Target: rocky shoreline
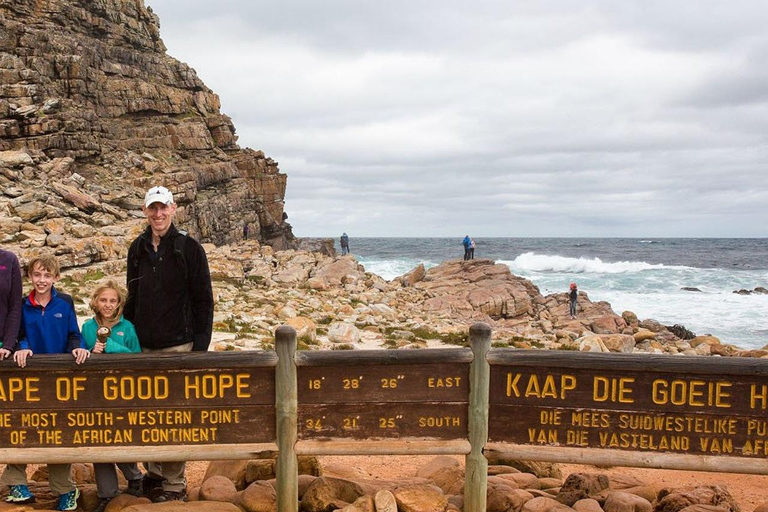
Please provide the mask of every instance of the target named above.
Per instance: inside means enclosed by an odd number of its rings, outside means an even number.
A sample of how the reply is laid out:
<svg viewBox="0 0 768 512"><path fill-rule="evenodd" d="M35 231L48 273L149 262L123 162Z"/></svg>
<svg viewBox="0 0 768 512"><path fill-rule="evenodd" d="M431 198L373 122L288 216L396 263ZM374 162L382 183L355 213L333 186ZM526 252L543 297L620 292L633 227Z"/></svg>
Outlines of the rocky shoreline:
<svg viewBox="0 0 768 512"><path fill-rule="evenodd" d="M478 321L486 322L493 328L493 346L534 349L717 356L768 357L768 346L758 350L744 350L708 335L697 336L680 326L665 326L652 319L639 319L630 310L617 314L606 301L592 302L586 293L580 292L577 318L568 316L568 298L566 292L543 296L532 282L512 274L507 266L482 259L468 261L450 260L427 270L422 264L405 275L389 281L367 271L351 256L335 256L331 240L304 245L310 249L278 251L252 240L217 247L206 243L216 299L213 350L272 349L274 332L279 325L288 324L297 329L300 349L314 349L433 348L466 344L468 325ZM106 275L124 281L124 262L116 260L67 271L61 286L79 300L78 314L90 316L84 302L98 281Z"/></svg>

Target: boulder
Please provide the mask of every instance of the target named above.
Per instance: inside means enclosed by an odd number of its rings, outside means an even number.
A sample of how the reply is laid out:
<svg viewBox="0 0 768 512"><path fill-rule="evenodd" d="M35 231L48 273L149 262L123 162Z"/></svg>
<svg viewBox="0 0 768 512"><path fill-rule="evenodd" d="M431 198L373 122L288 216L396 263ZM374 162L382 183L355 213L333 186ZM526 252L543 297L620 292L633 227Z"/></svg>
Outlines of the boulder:
<svg viewBox="0 0 768 512"><path fill-rule="evenodd" d="M119 494L110 501L104 512L118 512L134 505L147 505L151 504L150 499L145 497L136 497L125 493Z"/></svg>
<svg viewBox="0 0 768 512"><path fill-rule="evenodd" d="M613 491L608 496L603 506L604 512L651 512L653 508L649 501L641 497L626 492L618 491Z"/></svg>
<svg viewBox="0 0 768 512"><path fill-rule="evenodd" d="M524 473L531 473L540 478L548 477L559 478L563 477L560 467L557 463L534 461L524 461L512 459L502 455L498 452L487 450L485 455L489 462L489 464L510 466Z"/></svg>
<svg viewBox="0 0 768 512"><path fill-rule="evenodd" d="M359 342L361 338L360 330L354 325L348 323L338 322L331 324L328 330L328 340L334 343L343 344L353 344Z"/></svg>
<svg viewBox="0 0 768 512"><path fill-rule="evenodd" d="M571 507L578 512L604 512L600 504L597 500L590 498L587 498L576 501Z"/></svg>
<svg viewBox="0 0 768 512"><path fill-rule="evenodd" d="M709 486L700 486L677 489L667 494L656 503L654 508L654 512L678 512L684 508L693 505L711 505L723 507L729 512L740 512L740 509L726 488L715 485Z"/></svg>
<svg viewBox="0 0 768 512"><path fill-rule="evenodd" d="M593 335L589 335L578 339L576 341L579 347L579 351L583 352L604 353L610 352L608 348L603 342L600 336Z"/></svg>
<svg viewBox="0 0 768 512"><path fill-rule="evenodd" d="M316 324L309 318L301 316L295 316L297 317L290 318L285 321L285 325L288 325L297 330L297 338L305 338L315 342L317 339L317 335Z"/></svg>
<svg viewBox="0 0 768 512"><path fill-rule="evenodd" d="M506 512L510 510L520 510L524 504L535 497L530 492L520 489L511 488L506 486L494 485L489 484L487 492L486 509L487 512Z"/></svg>
<svg viewBox="0 0 768 512"><path fill-rule="evenodd" d="M400 277L399 279L404 287L408 287L413 286L417 283L423 280L426 274L426 270L423 263L421 263L416 267L412 270L406 274Z"/></svg>
<svg viewBox="0 0 768 512"><path fill-rule="evenodd" d="M622 334L602 334L600 337L604 345L610 352L627 353L632 353L636 342L633 336Z"/></svg>
<svg viewBox="0 0 768 512"><path fill-rule="evenodd" d="M375 494L374 501L374 506L375 512L398 512L397 504L396 499L392 492L388 490L380 490Z"/></svg>
<svg viewBox="0 0 768 512"><path fill-rule="evenodd" d="M234 498L238 491L234 483L229 478L222 476L212 476L204 481L200 487L199 496L200 500L211 501L220 501L231 502Z"/></svg>
<svg viewBox="0 0 768 512"><path fill-rule="evenodd" d="M221 476L225 477L233 482L238 490L245 489L247 484L246 479L246 472L249 460L220 460L209 462L203 478L203 482L215 476Z"/></svg>
<svg viewBox="0 0 768 512"><path fill-rule="evenodd" d="M339 512L377 512L373 496L369 495L364 495L359 498L352 503L339 510Z"/></svg>
<svg viewBox="0 0 768 512"><path fill-rule="evenodd" d="M276 492L274 486L269 483L262 481L257 481L252 483L245 489L237 493L233 499L233 503L238 506L246 512L273 512L276 508L277 501Z"/></svg>
<svg viewBox="0 0 768 512"><path fill-rule="evenodd" d="M447 499L441 489L433 485L421 484L415 484L413 485L407 485L395 488L391 491L397 503L397 508L399 512L443 512L448 504Z"/></svg>
<svg viewBox="0 0 768 512"><path fill-rule="evenodd" d="M526 502L520 510L523 512L563 512L572 511L573 509L551 498L545 497L536 497Z"/></svg>
<svg viewBox="0 0 768 512"><path fill-rule="evenodd" d="M122 509L122 512L158 512L162 509L162 512L242 512L242 510L232 503L218 502L207 502L201 501L193 502L171 501L159 505L154 503L146 504L135 504Z"/></svg>
<svg viewBox="0 0 768 512"><path fill-rule="evenodd" d="M365 494L363 488L355 482L333 477L323 476L315 479L306 491L301 502L300 510L303 512L333 512L334 510L343 508L352 503Z"/></svg>
<svg viewBox="0 0 768 512"><path fill-rule="evenodd" d="M556 497L557 501L566 505L570 506L579 500L594 497L604 490L609 488L609 480L608 476L604 474L582 473L572 473L564 481Z"/></svg>

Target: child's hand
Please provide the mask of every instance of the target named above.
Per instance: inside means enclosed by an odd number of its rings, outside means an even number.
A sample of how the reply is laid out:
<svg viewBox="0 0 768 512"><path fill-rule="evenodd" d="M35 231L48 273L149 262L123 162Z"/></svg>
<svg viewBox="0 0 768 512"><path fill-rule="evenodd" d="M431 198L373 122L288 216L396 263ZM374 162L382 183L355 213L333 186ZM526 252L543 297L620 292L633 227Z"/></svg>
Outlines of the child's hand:
<svg viewBox="0 0 768 512"><path fill-rule="evenodd" d="M17 363L20 368L24 368L26 365L27 358L33 356L33 352L28 349L21 349L14 352L13 357L14 361Z"/></svg>
<svg viewBox="0 0 768 512"><path fill-rule="evenodd" d="M76 364L82 364L90 356L90 352L86 349L81 348L77 348L72 351L72 355L76 358Z"/></svg>
<svg viewBox="0 0 768 512"><path fill-rule="evenodd" d="M97 341L94 346L94 347L91 352L94 353L104 353L105 351L105 342Z"/></svg>
<svg viewBox="0 0 768 512"><path fill-rule="evenodd" d="M0 348L0 360L2 360L8 357L10 357L11 353L8 349Z"/></svg>

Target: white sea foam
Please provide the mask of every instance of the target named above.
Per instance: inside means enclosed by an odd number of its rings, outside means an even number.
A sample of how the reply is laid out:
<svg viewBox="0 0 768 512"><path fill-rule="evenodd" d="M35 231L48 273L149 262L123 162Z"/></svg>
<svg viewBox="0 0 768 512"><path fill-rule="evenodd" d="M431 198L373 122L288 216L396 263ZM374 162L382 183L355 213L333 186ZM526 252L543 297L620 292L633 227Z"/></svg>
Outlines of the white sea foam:
<svg viewBox="0 0 768 512"><path fill-rule="evenodd" d="M517 256L514 261L504 261L514 273L537 272L582 273L613 274L630 273L656 269L684 268L686 267L669 267L662 264L652 264L640 261L603 262L600 258L576 258L537 254L530 251Z"/></svg>

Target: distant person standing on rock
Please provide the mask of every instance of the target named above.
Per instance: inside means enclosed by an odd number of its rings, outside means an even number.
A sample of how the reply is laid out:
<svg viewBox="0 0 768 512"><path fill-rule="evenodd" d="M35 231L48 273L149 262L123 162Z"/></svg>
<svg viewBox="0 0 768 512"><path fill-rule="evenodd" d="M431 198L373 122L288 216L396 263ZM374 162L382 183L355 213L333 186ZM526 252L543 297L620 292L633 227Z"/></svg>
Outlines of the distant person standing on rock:
<svg viewBox="0 0 768 512"><path fill-rule="evenodd" d="M471 239L468 234L463 238L462 244L464 247L464 258L463 256L464 261L470 260Z"/></svg>
<svg viewBox="0 0 768 512"><path fill-rule="evenodd" d="M349 238L346 232L345 232L341 235L340 239L340 243L342 252L342 256L347 254L350 252L349 249Z"/></svg>
<svg viewBox="0 0 768 512"><path fill-rule="evenodd" d="M128 252L127 279L128 294L123 316L134 324L142 352L174 352L207 351L211 340L213 315L213 299L211 279L206 254L200 243L176 228L172 221L177 208L171 192L165 187L157 186L147 190L142 210L149 224L146 229L131 245ZM147 472L143 479L142 492L154 502L186 501L185 461L153 462L146 464Z"/></svg>
<svg viewBox="0 0 768 512"><path fill-rule="evenodd" d="M570 318L576 318L577 304L578 291L576 283L570 283L570 290L569 294L570 304Z"/></svg>
<svg viewBox="0 0 768 512"><path fill-rule="evenodd" d="M249 230L249 226L247 222L245 222L243 228L243 236L244 240L248 241Z"/></svg>
<svg viewBox="0 0 768 512"><path fill-rule="evenodd" d="M471 238L470 241L470 251L469 260L474 259L475 247L476 247L475 242L473 238Z"/></svg>

